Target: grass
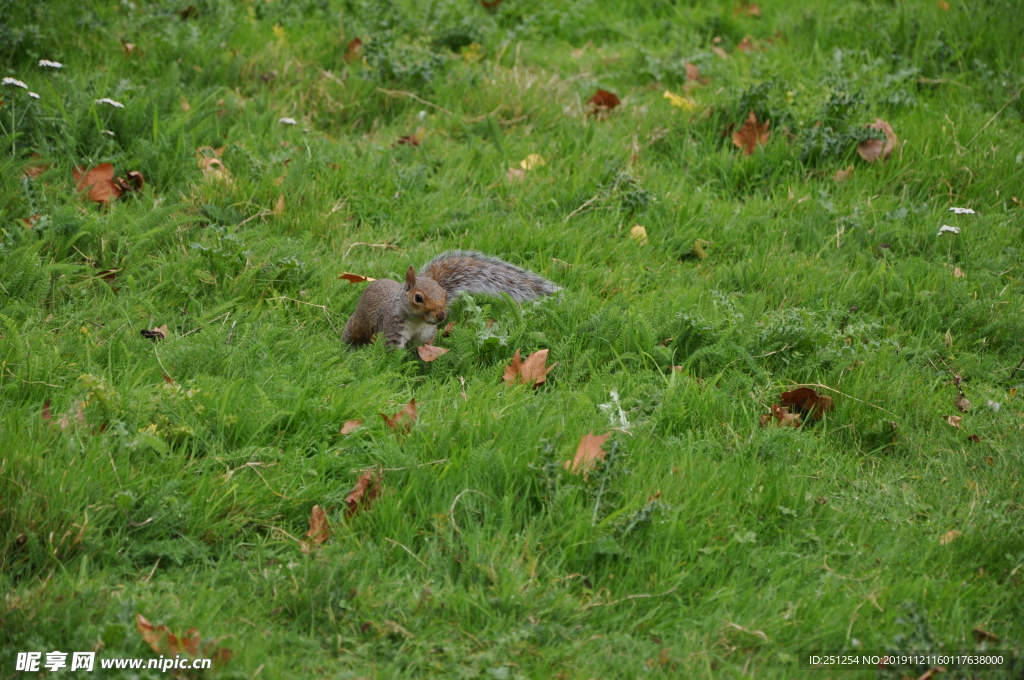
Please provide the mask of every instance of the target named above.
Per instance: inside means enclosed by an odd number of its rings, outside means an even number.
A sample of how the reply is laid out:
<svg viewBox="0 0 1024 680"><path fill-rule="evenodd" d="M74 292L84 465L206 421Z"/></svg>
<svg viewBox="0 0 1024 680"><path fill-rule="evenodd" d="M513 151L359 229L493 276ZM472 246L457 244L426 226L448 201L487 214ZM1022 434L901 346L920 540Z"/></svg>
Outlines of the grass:
<svg viewBox="0 0 1024 680"><path fill-rule="evenodd" d="M234 651L210 677L465 677L469 678L794 677L801 649L1023 650L1024 618L1021 361L1024 356L1024 136L1024 33L1019 2L762 2L756 18L723 4L505 1L492 10L472 2L196 0L187 19L173 1L24 3L0 1L3 73L28 85L0 87L0 586L0 677L13 677L16 651L98 651L99 658L155 656L134 626L136 614ZM448 248L476 248L541 273L566 291L536 305L481 298L459 303L447 354L431 364L377 345L350 352L338 336L362 289L335 278L343 271L394 278ZM759 420L790 384L828 386L836 409L804 429L761 427ZM71 168L105 163L146 176L146 188L102 209L76 193ZM548 349L557 366L541 389L505 388L499 376L515 350ZM563 471L582 434L610 432L608 462L586 480ZM855 151L876 116L889 121L901 141L888 162L864 163ZM722 131L751 112L771 121L769 142L746 157ZM385 467L381 497L347 520L345 499L364 467ZM420 418L407 438L394 437L377 414L395 412L414 397ZM313 504L326 508L333 534L319 549L302 550ZM585 103L598 87L617 92L623 105L596 118ZM205 177L196 162L219 147L228 178ZM918 677L926 667L886 673L821 671L814 677ZM547 160L514 182L505 173L533 152ZM692 98L694 111L671 106L664 90ZM170 337L154 343L139 331L165 325ZM687 60L710 82L685 85ZM364 40L358 59L344 59L354 36ZM647 244L627 237L635 223L647 228ZM364 428L341 436L342 423L359 417ZM943 223L961 227L960 235L935 236ZM953 408L960 389L973 408Z"/></svg>

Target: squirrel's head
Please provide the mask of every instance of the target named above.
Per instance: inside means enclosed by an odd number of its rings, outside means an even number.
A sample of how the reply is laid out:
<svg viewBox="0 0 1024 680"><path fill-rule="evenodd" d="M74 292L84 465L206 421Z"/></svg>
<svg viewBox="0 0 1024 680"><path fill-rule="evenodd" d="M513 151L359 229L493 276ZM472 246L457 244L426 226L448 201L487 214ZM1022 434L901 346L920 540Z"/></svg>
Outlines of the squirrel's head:
<svg viewBox="0 0 1024 680"><path fill-rule="evenodd" d="M446 290L433 279L425 277L417 278L414 268L410 266L406 274L404 288L407 298L407 307L411 315L423 319L427 324L436 325L446 320L447 296Z"/></svg>

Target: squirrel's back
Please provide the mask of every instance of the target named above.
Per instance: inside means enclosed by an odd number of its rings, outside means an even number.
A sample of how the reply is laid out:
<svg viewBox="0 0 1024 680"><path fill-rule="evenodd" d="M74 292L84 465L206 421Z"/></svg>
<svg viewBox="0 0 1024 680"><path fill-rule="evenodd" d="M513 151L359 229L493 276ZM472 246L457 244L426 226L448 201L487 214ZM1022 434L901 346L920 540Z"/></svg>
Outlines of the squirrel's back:
<svg viewBox="0 0 1024 680"><path fill-rule="evenodd" d="M558 286L538 275L504 261L475 251L453 250L441 254L425 265L419 275L429 277L441 285L447 292L449 304L462 292L477 293L497 296L504 293L520 303L544 295L549 295L559 290Z"/></svg>

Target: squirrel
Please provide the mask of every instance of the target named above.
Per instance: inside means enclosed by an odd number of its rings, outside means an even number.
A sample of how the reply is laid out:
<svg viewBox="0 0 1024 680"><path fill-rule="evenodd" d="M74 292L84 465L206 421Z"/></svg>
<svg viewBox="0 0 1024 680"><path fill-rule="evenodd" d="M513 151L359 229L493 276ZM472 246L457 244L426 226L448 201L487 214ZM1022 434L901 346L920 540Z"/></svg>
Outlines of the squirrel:
<svg viewBox="0 0 1024 680"><path fill-rule="evenodd" d="M412 265L407 269L404 284L388 279L373 280L364 291L342 334L343 341L354 346L371 342L376 334L382 333L389 349L411 347L432 342L437 325L445 321L449 304L462 292L496 295L506 293L516 301L520 302L555 293L560 287L537 275L502 260L472 251L455 250L443 253L426 264L417 276Z"/></svg>

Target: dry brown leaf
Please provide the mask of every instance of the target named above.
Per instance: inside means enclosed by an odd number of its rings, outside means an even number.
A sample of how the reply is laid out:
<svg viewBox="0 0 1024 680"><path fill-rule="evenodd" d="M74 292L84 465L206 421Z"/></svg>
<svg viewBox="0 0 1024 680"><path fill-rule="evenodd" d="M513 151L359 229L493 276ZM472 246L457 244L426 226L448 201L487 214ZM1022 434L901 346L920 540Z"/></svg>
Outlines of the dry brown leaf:
<svg viewBox="0 0 1024 680"><path fill-rule="evenodd" d="M49 423L52 419L51 405L51 401L48 397L44 403L41 415L43 421Z"/></svg>
<svg viewBox="0 0 1024 680"><path fill-rule="evenodd" d="M979 435L974 434L969 436L968 437L967 439L973 443L978 443L983 440L978 436Z"/></svg>
<svg viewBox="0 0 1024 680"><path fill-rule="evenodd" d="M730 59L729 55L724 49L717 45L715 45L710 48L713 53L720 58L724 60Z"/></svg>
<svg viewBox="0 0 1024 680"><path fill-rule="evenodd" d="M940 544L946 545L952 542L961 536L962 532L954 529L942 535L939 539Z"/></svg>
<svg viewBox="0 0 1024 680"><path fill-rule="evenodd" d="M330 535L330 528L326 514L322 508L318 505L314 505L312 509L309 524L309 529L306 534L313 546L320 545L327 541Z"/></svg>
<svg viewBox="0 0 1024 680"><path fill-rule="evenodd" d="M956 409L962 412L966 412L970 410L971 404L969 400L963 395L959 395L954 401L954 405Z"/></svg>
<svg viewBox="0 0 1024 680"><path fill-rule="evenodd" d="M539 350L528 356L525 361L520 361L520 349L517 348L512 358L510 365L504 368L503 379L508 386L519 383L531 385L535 388L545 382L547 374L559 363L552 364L549 368L545 366L549 351L548 349Z"/></svg>
<svg viewBox="0 0 1024 680"><path fill-rule="evenodd" d="M143 638L156 653L169 656L173 656L184 653L194 657L199 656L201 638L198 630L192 627L180 636L175 635L164 625L154 627L147 619L140 614L136 614L136 626Z"/></svg>
<svg viewBox="0 0 1024 680"><path fill-rule="evenodd" d="M685 62L684 66L686 75L686 81L689 83L694 83L702 85L707 85L710 81L710 77L702 77L698 66L689 62Z"/></svg>
<svg viewBox="0 0 1024 680"><path fill-rule="evenodd" d="M480 0L481 5L487 9L490 10L496 9L504 0Z"/></svg>
<svg viewBox="0 0 1024 680"><path fill-rule="evenodd" d="M754 46L750 35L746 35L737 45L737 50L744 52L750 52L754 50Z"/></svg>
<svg viewBox="0 0 1024 680"><path fill-rule="evenodd" d="M421 145L421 140L414 134L412 135L403 135L397 139L393 146L407 145L417 147Z"/></svg>
<svg viewBox="0 0 1024 680"><path fill-rule="evenodd" d="M127 178L117 177L115 183L122 193L141 191L145 183L145 179L141 172L135 171L128 171Z"/></svg>
<svg viewBox="0 0 1024 680"><path fill-rule="evenodd" d="M273 211L275 215L279 216L284 215L286 207L286 203L284 194L280 194L275 204Z"/></svg>
<svg viewBox="0 0 1024 680"><path fill-rule="evenodd" d="M229 178L230 174L221 160L217 157L201 156L197 162L198 167L201 169L205 177L209 179L218 179L225 180Z"/></svg>
<svg viewBox="0 0 1024 680"><path fill-rule="evenodd" d="M359 61L361 57L361 47L363 43L359 37L356 37L349 41L349 42L346 46L344 57L345 63L351 63L354 61Z"/></svg>
<svg viewBox="0 0 1024 680"><path fill-rule="evenodd" d="M988 631L985 630L979 627L975 627L972 632L974 637L977 642L991 642L997 644L1001 642L1001 638Z"/></svg>
<svg viewBox="0 0 1024 680"><path fill-rule="evenodd" d="M431 362L450 351L450 348L443 348L428 344L425 344L417 347L417 352L420 358L425 362Z"/></svg>
<svg viewBox="0 0 1024 680"><path fill-rule="evenodd" d="M939 0L938 2L938 6L940 10L944 11L948 11L950 8L950 6L947 0Z"/></svg>
<svg viewBox="0 0 1024 680"><path fill-rule="evenodd" d="M376 280L370 277L365 276L346 272L344 272L336 278L345 280L350 283L354 283L371 282Z"/></svg>
<svg viewBox="0 0 1024 680"><path fill-rule="evenodd" d="M854 167L852 165L844 169L837 170L832 178L838 183L843 182L851 178L854 172Z"/></svg>
<svg viewBox="0 0 1024 680"><path fill-rule="evenodd" d="M449 322L445 327L442 332L441 336L445 338L450 336L455 326L455 322Z"/></svg>
<svg viewBox="0 0 1024 680"><path fill-rule="evenodd" d="M952 273L955 279L963 278L965 275L964 271L959 267L954 267L954 268Z"/></svg>
<svg viewBox="0 0 1024 680"><path fill-rule="evenodd" d="M604 113L619 106L621 102L619 98L615 93L603 89L599 89L588 101L592 108L590 113L593 115Z"/></svg>
<svg viewBox="0 0 1024 680"><path fill-rule="evenodd" d="M194 16L198 16L198 11L193 5L189 5L182 9L179 14L181 21L185 21Z"/></svg>
<svg viewBox="0 0 1024 680"><path fill-rule="evenodd" d="M526 172L523 168L509 167L506 173L506 180L511 183L520 182L526 177Z"/></svg>
<svg viewBox="0 0 1024 680"><path fill-rule="evenodd" d="M596 465L598 461L603 461L607 453L601 447L611 434L598 435L591 432L582 437L578 445L574 458L563 463L564 468L574 474L583 473L585 478L588 471Z"/></svg>
<svg viewBox="0 0 1024 680"><path fill-rule="evenodd" d="M143 337L151 340L154 342L160 341L165 339L170 335L168 326L166 324L159 327L155 327L152 329L143 329L139 332Z"/></svg>
<svg viewBox="0 0 1024 680"><path fill-rule="evenodd" d="M345 422L340 430L340 435L346 435L351 433L355 431L361 427L362 423L361 419L353 419Z"/></svg>
<svg viewBox="0 0 1024 680"><path fill-rule="evenodd" d="M963 418L961 416L951 415L947 415L945 418L946 422L953 427L960 428L962 423Z"/></svg>
<svg viewBox="0 0 1024 680"><path fill-rule="evenodd" d="M771 414L760 415L760 426L765 427L772 425L779 427L792 427L797 428L802 426L802 420L799 413L791 413L785 408L773 403L771 406Z"/></svg>
<svg viewBox="0 0 1024 680"><path fill-rule="evenodd" d="M120 197L122 191L114 181L114 169L112 164L104 163L92 168L87 171L78 166L73 169L73 173L77 190L81 192L88 190L88 199L101 204L108 203Z"/></svg>
<svg viewBox="0 0 1024 680"><path fill-rule="evenodd" d="M630 231L630 238L636 241L642 245L646 245L648 241L648 237L646 228L638 224L633 226Z"/></svg>
<svg viewBox="0 0 1024 680"><path fill-rule="evenodd" d="M345 500L347 506L346 513L346 518L353 516L362 505L364 509L368 509L372 503L379 495L381 491L382 474L373 468L367 468L361 472L356 484Z"/></svg>
<svg viewBox="0 0 1024 680"><path fill-rule="evenodd" d="M417 418L416 401L414 397L404 408L390 417L382 413L379 414L389 428L398 433L402 434L410 432Z"/></svg>
<svg viewBox="0 0 1024 680"><path fill-rule="evenodd" d="M761 11L758 4L750 4L743 0L734 10L734 14L737 15L743 14L750 17L761 18Z"/></svg>
<svg viewBox="0 0 1024 680"><path fill-rule="evenodd" d="M130 58L135 53L137 49L137 45L123 40L121 39L122 49L126 58Z"/></svg>
<svg viewBox="0 0 1024 680"><path fill-rule="evenodd" d="M767 143L771 134L768 129L770 125L770 120L763 123L759 122L755 113L751 110L748 117L741 127L732 136L732 140L735 146L743 150L746 155L752 155L758 145L763 145Z"/></svg>
<svg viewBox="0 0 1024 680"><path fill-rule="evenodd" d="M52 165L40 161L42 157L37 154L32 154L33 162L23 168L22 176L32 179L39 177L42 173L50 169Z"/></svg>
<svg viewBox="0 0 1024 680"><path fill-rule="evenodd" d="M875 122L867 125L868 129L873 129L881 131L885 136L885 140L871 139L860 143L857 148L858 153L862 159L872 164L880 158L887 161L898 142L898 140L889 123L877 117Z"/></svg>
<svg viewBox="0 0 1024 680"><path fill-rule="evenodd" d="M834 406L831 397L820 395L811 388L801 387L791 391L783 392L780 396L780 402L783 407L795 408L799 414L806 416L813 415L815 420L821 420L825 412L833 410Z"/></svg>

